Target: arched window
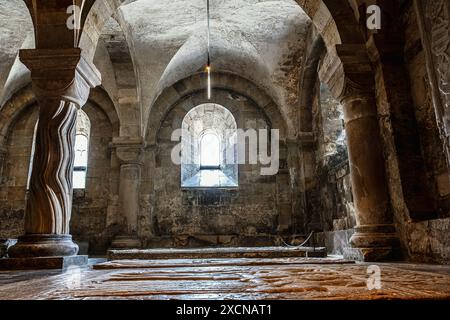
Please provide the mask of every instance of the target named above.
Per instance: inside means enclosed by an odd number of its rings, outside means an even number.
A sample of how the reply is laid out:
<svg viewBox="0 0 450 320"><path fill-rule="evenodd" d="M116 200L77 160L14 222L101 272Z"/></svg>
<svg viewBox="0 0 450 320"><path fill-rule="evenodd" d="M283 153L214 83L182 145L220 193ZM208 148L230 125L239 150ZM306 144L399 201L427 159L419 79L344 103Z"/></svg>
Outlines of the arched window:
<svg viewBox="0 0 450 320"><path fill-rule="evenodd" d="M84 189L85 187L87 170L88 152L88 138L83 134L77 134L75 141L75 155L73 177L73 189Z"/></svg>
<svg viewBox="0 0 450 320"><path fill-rule="evenodd" d="M182 160L181 169L181 186L185 188L206 187L238 187L237 145L235 137L237 126L234 118L230 111L220 105L208 103L193 108L185 117L182 124L183 131L181 156Z"/></svg>
<svg viewBox="0 0 450 320"><path fill-rule="evenodd" d="M74 161L73 182L73 189L84 189L86 185L89 146L90 128L91 124L89 119L85 112L79 109L77 113L76 128L76 134L74 147L75 157ZM30 165L29 170L27 186L27 191L29 188L32 169L32 164L34 156L36 135L37 124L36 124L31 153Z"/></svg>
<svg viewBox="0 0 450 320"><path fill-rule="evenodd" d="M200 165L200 169L220 169L220 143L219 139L216 134L211 133L207 133L201 138L200 149L201 156Z"/></svg>

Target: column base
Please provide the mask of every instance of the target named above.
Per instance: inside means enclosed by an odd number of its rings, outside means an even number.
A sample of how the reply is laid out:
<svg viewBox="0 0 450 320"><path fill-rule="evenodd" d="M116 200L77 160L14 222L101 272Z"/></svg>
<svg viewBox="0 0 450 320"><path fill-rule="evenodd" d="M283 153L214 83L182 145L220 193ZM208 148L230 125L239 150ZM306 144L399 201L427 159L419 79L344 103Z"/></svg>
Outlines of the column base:
<svg viewBox="0 0 450 320"><path fill-rule="evenodd" d="M373 262L377 262L394 260L400 257L399 250L400 243L395 231L394 225L366 225L355 227L355 232L350 240L351 248L344 248L344 258L358 261Z"/></svg>
<svg viewBox="0 0 450 320"><path fill-rule="evenodd" d="M88 265L88 256L83 256L77 255L75 256L45 257L17 258L4 258L0 259L0 270L65 270L71 267L80 267Z"/></svg>
<svg viewBox="0 0 450 320"><path fill-rule="evenodd" d="M390 261L395 260L396 255L391 247L385 248L343 248L343 255L344 259L365 262L375 262Z"/></svg>
<svg viewBox="0 0 450 320"><path fill-rule="evenodd" d="M55 257L76 256L78 252L78 245L73 242L71 235L40 234L30 234L19 237L17 243L8 249L8 256L11 258L27 258L50 257Z"/></svg>
<svg viewBox="0 0 450 320"><path fill-rule="evenodd" d="M141 248L141 241L138 239L134 237L128 236L116 236L114 240L112 242L110 248L113 249L137 249Z"/></svg>
<svg viewBox="0 0 450 320"><path fill-rule="evenodd" d="M0 239L0 258L6 257L9 248L17 243L17 239Z"/></svg>

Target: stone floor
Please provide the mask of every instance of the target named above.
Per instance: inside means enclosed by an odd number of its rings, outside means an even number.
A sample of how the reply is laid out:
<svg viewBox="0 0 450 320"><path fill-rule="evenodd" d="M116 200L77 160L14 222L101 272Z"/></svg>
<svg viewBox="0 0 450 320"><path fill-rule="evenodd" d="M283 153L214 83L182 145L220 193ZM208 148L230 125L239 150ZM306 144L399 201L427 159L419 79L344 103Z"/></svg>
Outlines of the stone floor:
<svg viewBox="0 0 450 320"><path fill-rule="evenodd" d="M91 266L80 269L70 269L65 272L33 271L0 272L0 299L315 299L450 299L450 266L392 263L378 264L381 278L381 289L368 290L368 270L375 270L368 264L353 263L332 257L330 258L224 259L120 260L108 262L104 260L90 260Z"/></svg>

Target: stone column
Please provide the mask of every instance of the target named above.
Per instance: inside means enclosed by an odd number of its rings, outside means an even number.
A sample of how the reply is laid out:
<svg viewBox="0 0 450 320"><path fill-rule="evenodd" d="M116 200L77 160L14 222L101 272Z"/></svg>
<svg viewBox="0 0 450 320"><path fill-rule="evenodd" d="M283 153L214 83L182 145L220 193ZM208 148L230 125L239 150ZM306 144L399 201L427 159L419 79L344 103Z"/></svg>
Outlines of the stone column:
<svg viewBox="0 0 450 320"><path fill-rule="evenodd" d="M72 240L69 230L72 205L72 180L76 115L77 109L85 104L91 88L100 84L100 75L96 69L81 57L81 50L76 47L66 49L37 49L20 51L20 59L31 71L33 89L40 108L32 173L30 183L30 190L25 213L25 234L19 238L17 244L9 248L8 255L12 258L21 258L59 256L70 256L78 254L78 247Z"/></svg>
<svg viewBox="0 0 450 320"><path fill-rule="evenodd" d="M350 168L354 200L356 211L356 223L355 232L350 241L353 249L346 252L347 257L365 261L381 261L389 258L398 245L398 239L395 233L387 186L384 157L383 157L380 133L377 115L377 109L374 94L362 88L353 87L342 99L344 109L345 127L347 138Z"/></svg>
<svg viewBox="0 0 450 320"><path fill-rule="evenodd" d="M352 259L366 261L381 261L389 259L396 255L399 242L393 222L393 215L389 196L379 123L375 92L374 73L367 52L367 48L362 44L336 46L337 55L330 55L326 56L319 72L320 79L328 84L334 96L339 98L343 106L349 158L350 172L355 209L356 223L355 232L350 241L352 247L344 251L344 257Z"/></svg>
<svg viewBox="0 0 450 320"><path fill-rule="evenodd" d="M142 139L130 139L118 138L113 141L115 148L117 157L121 163L120 168L119 203L119 209L125 223L124 233L115 237L111 245L112 248L141 248L141 243L137 236L138 228L139 200L139 192L140 188L143 147Z"/></svg>

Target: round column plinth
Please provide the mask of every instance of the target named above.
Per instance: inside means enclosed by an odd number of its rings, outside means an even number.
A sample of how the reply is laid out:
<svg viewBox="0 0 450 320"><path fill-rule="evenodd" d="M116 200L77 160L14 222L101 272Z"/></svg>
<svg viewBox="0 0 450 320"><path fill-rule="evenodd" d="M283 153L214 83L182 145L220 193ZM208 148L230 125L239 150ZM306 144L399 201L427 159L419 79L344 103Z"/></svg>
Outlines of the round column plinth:
<svg viewBox="0 0 450 320"><path fill-rule="evenodd" d="M79 249L77 244L72 241L72 235L38 234L30 234L19 237L18 242L13 246L8 249L8 256L11 258L20 258L43 257L66 256L72 256L77 255Z"/></svg>
<svg viewBox="0 0 450 320"><path fill-rule="evenodd" d="M350 242L354 248L364 248L391 247L395 247L399 245L399 240L396 234L394 225L389 224L385 225L364 225L355 227L355 232L351 238Z"/></svg>

